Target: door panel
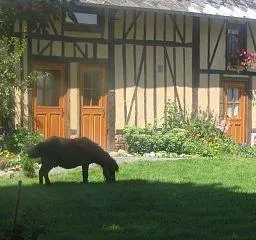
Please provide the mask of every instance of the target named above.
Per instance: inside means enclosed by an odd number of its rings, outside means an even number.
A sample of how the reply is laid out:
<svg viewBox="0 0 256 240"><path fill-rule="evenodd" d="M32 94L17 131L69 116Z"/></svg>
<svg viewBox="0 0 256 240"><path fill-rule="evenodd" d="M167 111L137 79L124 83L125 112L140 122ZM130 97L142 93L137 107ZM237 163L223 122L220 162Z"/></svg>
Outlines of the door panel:
<svg viewBox="0 0 256 240"><path fill-rule="evenodd" d="M247 103L248 99L245 88L245 83L243 82L227 82L226 84L225 82L224 94L225 98L224 105L225 118L227 119L231 126L228 131L227 134L233 137L233 138L236 142L245 143L246 143L246 121L245 121L247 114Z"/></svg>
<svg viewBox="0 0 256 240"><path fill-rule="evenodd" d="M41 133L46 138L53 136L59 136L64 137L64 125L65 117L64 113L65 107L65 66L62 64L34 64L34 70L36 74L36 80L33 88L34 108L35 129Z"/></svg>
<svg viewBox="0 0 256 240"><path fill-rule="evenodd" d="M101 67L82 67L80 72L81 80L81 135L89 138L100 145L104 148L106 147L106 120L105 116L106 108L105 72L105 68Z"/></svg>

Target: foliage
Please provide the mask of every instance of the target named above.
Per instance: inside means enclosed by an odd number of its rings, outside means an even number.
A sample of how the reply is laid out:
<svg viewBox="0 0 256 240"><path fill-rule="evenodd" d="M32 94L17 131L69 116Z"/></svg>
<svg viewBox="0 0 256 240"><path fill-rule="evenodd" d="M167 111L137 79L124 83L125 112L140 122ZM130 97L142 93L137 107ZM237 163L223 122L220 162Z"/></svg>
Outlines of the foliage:
<svg viewBox="0 0 256 240"><path fill-rule="evenodd" d="M36 165L35 161L27 156L27 154L23 153L22 152L19 156L21 168L22 168L24 175L30 178L32 178L36 176L36 170L35 163Z"/></svg>
<svg viewBox="0 0 256 240"><path fill-rule="evenodd" d="M175 102L170 102L169 100L166 104L165 109L165 117L163 126L163 130L166 131L167 131L174 128L183 128L185 124L186 121L185 118L186 113L181 110L177 105Z"/></svg>
<svg viewBox="0 0 256 240"><path fill-rule="evenodd" d="M37 143L43 141L43 137L38 133L37 132L32 130L33 131L28 130L26 127L18 126L17 128L6 134L4 136L2 139L2 142L3 148L13 153L18 153L22 151L26 145L32 145Z"/></svg>
<svg viewBox="0 0 256 240"><path fill-rule="evenodd" d="M0 111L4 118L5 119L10 119L13 117L15 109L14 104L14 94L16 90L25 91L29 86L31 82L32 78L31 76L25 79L21 79L18 77L18 73L17 69L24 51L26 43L24 37L21 42L20 39L12 37L5 37L1 36L0 39Z"/></svg>
<svg viewBox="0 0 256 240"><path fill-rule="evenodd" d="M128 146L128 151L135 153L142 154L152 152L158 152L165 151L168 153L198 155L206 157L211 157L223 154L232 154L244 156L256 156L256 150L247 146L235 144L231 137L225 136L230 124L225 120L222 121L219 126L216 118L212 112L207 112L200 110L196 113L189 114L184 112L174 103L168 102L165 109L166 118L161 130L151 127L141 128L133 126L126 126L124 130L124 136Z"/></svg>
<svg viewBox="0 0 256 240"><path fill-rule="evenodd" d="M32 32L40 33L44 35L49 33L50 28L51 30L51 22L49 21L50 17L53 21L61 20L62 15L68 15L72 20L77 21L75 16L69 8L70 2L74 2L73 0L69 1L65 0L31 0L27 1L11 1L1 2L1 9L0 16L1 20L0 27L0 31L1 35L5 35L10 36L12 35L13 27L16 20L23 21L27 21Z"/></svg>
<svg viewBox="0 0 256 240"><path fill-rule="evenodd" d="M1 152L0 153L0 170L14 169L14 168L16 169L20 169L20 163L19 159L15 156L13 155L15 154L10 153L6 150ZM7 152L9 153L6 153Z"/></svg>

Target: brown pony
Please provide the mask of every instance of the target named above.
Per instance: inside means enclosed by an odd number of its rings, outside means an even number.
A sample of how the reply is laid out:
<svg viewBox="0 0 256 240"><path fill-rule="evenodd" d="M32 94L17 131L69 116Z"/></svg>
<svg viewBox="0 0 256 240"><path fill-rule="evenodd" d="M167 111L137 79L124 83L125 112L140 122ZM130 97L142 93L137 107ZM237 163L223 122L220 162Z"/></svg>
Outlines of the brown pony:
<svg viewBox="0 0 256 240"><path fill-rule="evenodd" d="M88 182L88 168L91 163L95 163L101 166L103 170L103 174L107 183L115 182L115 172L118 171L118 166L115 160L105 151L98 145L94 142L89 139L84 137L73 139L69 139L58 137L51 137L45 141L38 144L32 147L28 147L25 151L29 157L34 158L41 158L42 165L39 171L39 183L43 185L43 176L45 179L45 183L50 185L48 174L51 169L58 166L68 169L74 168L82 165L82 170L83 182L86 183Z"/></svg>

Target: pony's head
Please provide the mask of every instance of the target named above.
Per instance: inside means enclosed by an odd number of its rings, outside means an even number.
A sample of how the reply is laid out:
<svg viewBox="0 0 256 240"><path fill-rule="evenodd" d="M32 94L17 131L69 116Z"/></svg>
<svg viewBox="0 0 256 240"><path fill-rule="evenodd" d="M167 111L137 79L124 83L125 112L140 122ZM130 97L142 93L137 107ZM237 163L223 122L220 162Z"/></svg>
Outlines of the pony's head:
<svg viewBox="0 0 256 240"><path fill-rule="evenodd" d="M42 143L38 143L37 145L32 146L28 146L24 147L24 152L31 158L37 158L41 156L41 153Z"/></svg>
<svg viewBox="0 0 256 240"><path fill-rule="evenodd" d="M111 157L109 157L109 161L107 163L104 167L103 172L105 179L107 183L113 183L117 180L116 179L115 175L116 173L119 169L117 162Z"/></svg>

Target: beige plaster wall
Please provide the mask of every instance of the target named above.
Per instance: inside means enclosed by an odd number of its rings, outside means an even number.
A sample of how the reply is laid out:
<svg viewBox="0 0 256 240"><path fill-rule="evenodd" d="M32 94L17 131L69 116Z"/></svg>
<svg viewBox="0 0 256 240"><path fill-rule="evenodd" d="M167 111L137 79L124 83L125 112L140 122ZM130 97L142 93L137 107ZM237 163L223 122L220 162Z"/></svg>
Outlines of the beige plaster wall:
<svg viewBox="0 0 256 240"><path fill-rule="evenodd" d="M217 44L216 52L212 62L211 69L216 69L223 70L225 69L226 59L225 54L226 56L226 23L224 26L218 45L217 45L219 34L220 34L222 25L225 20L226 19L212 18L210 20L210 39L209 44L208 41L208 19L204 18L201 18L200 23L200 66L203 70L208 68L207 64L208 62L208 44L210 45L210 61L212 57L214 52L215 47Z"/></svg>
<svg viewBox="0 0 256 240"><path fill-rule="evenodd" d="M70 66L70 72L69 79L70 83L69 98L69 103L70 109L69 107L70 125L70 129L76 131L77 131L77 135L79 133L80 115L80 110L79 91L79 67L77 63L73 62L71 62L69 68Z"/></svg>
<svg viewBox="0 0 256 240"><path fill-rule="evenodd" d="M167 69L166 74L167 87L165 89L164 76L164 64L165 58L164 51L164 47L160 46L155 47L156 51L156 65L154 66L153 58L154 56L154 46L146 46L146 73L144 72L144 64L143 66L136 95L138 99L133 102L132 99L136 90L134 80L138 74L143 48L143 46L136 46L136 72L134 72L134 49L133 45L126 44L125 48L126 50L127 88L124 89L122 46L116 46L115 51L115 57L116 101L116 129L122 129L127 124L131 125L135 124L136 114L135 106L137 100L137 125L143 127L148 123L154 123L154 68L156 71L156 118L160 124L164 115L165 99L176 102L183 108L192 110L192 48L166 47L167 53L170 60L172 71L176 73L176 85L177 95L175 100L174 94L175 90L174 85L174 80L169 69L168 64L165 65ZM148 12L146 15L146 40L154 40L154 13ZM164 41L164 14L156 14L156 21L157 25L156 32L156 40ZM123 38L123 21L122 17L123 11L119 11L117 15L118 20L115 23L115 38ZM171 19L168 15L166 18L166 41L174 41L174 26ZM136 34L136 40L143 40L144 19L145 15L143 12L138 19ZM192 22L190 17L186 18L186 37L185 42L190 42L192 39ZM126 32L133 20L133 13L127 10ZM183 31L183 16L177 16L177 24L181 32ZM134 29L132 28L126 39L134 39ZM127 109L127 116L130 111L130 117L125 124L125 106ZM182 41L176 33L176 42ZM146 74L146 88L144 88L145 83L143 78ZM176 55L176 62L174 65L174 55ZM125 90L126 92L126 100L125 97Z"/></svg>
<svg viewBox="0 0 256 240"><path fill-rule="evenodd" d="M217 118L219 115L220 107L220 87L219 89L220 83L219 74L210 74L208 78L208 74L200 74L200 81L199 88L198 92L199 98L198 97L199 108L204 111L208 111L208 108ZM209 80L209 84L208 86L208 82Z"/></svg>

